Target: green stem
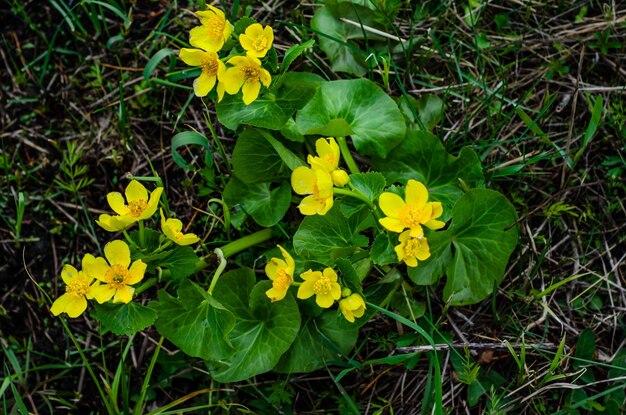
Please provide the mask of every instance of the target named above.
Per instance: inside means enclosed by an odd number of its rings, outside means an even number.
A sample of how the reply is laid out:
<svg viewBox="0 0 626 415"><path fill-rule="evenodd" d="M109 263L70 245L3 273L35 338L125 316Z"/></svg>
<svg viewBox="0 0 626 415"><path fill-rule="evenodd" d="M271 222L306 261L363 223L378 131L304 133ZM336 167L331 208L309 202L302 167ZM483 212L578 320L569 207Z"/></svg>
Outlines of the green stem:
<svg viewBox="0 0 626 415"><path fill-rule="evenodd" d="M140 244L141 248L145 248L145 244L144 225L143 220L139 220L139 234Z"/></svg>
<svg viewBox="0 0 626 415"><path fill-rule="evenodd" d="M272 235L272 228L267 228L260 231L254 233L250 235L245 236L237 240L231 242L220 248L223 253L224 258L228 258L235 254L240 252L248 248L266 241L270 239Z"/></svg>
<svg viewBox="0 0 626 415"><path fill-rule="evenodd" d="M135 290L135 296L139 295L140 294L155 285L157 281L157 278L152 277L146 281Z"/></svg>
<svg viewBox="0 0 626 415"><path fill-rule="evenodd" d="M219 260L219 264L213 276L209 287L208 292L211 295L220 276L225 268L227 264L226 258L225 258L221 249L217 248L213 251L217 256Z"/></svg>
<svg viewBox="0 0 626 415"><path fill-rule="evenodd" d="M345 137L337 137L337 141L343 158L351 173L354 174L359 173L360 171L348 147L347 142Z"/></svg>
<svg viewBox="0 0 626 415"><path fill-rule="evenodd" d="M135 242L129 235L126 230L123 230L123 233L126 240L130 246L136 249L138 249L139 248Z"/></svg>
<svg viewBox="0 0 626 415"><path fill-rule="evenodd" d="M371 201L364 195L360 192L358 191L354 191L341 188L333 188L333 192L334 194L343 195L355 198L366 203L371 210L375 211L375 207L372 201Z"/></svg>

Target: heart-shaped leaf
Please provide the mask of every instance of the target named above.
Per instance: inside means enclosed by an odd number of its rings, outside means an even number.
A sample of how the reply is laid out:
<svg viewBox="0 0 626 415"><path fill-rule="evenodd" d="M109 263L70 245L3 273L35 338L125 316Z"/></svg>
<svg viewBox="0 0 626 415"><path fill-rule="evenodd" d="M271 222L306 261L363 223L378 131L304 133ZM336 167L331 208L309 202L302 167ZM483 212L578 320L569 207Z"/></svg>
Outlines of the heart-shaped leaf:
<svg viewBox="0 0 626 415"><path fill-rule="evenodd" d="M398 183L405 186L409 179L414 179L423 183L428 189L431 201L440 201L444 208L443 215L439 220L449 220L451 209L463 194L460 179L469 187L476 187L484 181L480 160L474 151L468 148L463 148L457 158L447 152L438 138L429 132L423 131L409 130L403 142L386 159L376 158L372 160L373 169L381 172L387 180L387 184Z"/></svg>
<svg viewBox="0 0 626 415"><path fill-rule="evenodd" d="M158 294L158 301L150 302L150 307L157 311L159 316L155 325L160 334L165 337L187 354L191 356L215 360L224 358L231 354L232 350L228 335L233 328L235 323L234 315L227 310L199 286L188 280L183 280L178 289L178 298L171 296L164 290L160 290Z"/></svg>
<svg viewBox="0 0 626 415"><path fill-rule="evenodd" d="M496 191L484 189L471 189L459 199L452 211L452 223L447 230L429 235L428 240L431 252L431 257L414 268L409 268L409 276L415 282L420 284L436 282L445 272L447 279L443 294L445 301L453 305L473 304L486 298L502 280L508 260L517 243L518 231L514 225L518 217L514 208L503 195Z"/></svg>
<svg viewBox="0 0 626 415"><path fill-rule="evenodd" d="M157 313L150 308L132 301L126 304L116 304L110 303L96 304L94 308L90 313L93 318L101 323L103 333L110 331L117 335L130 335L144 329L153 324L157 317Z"/></svg>
<svg viewBox="0 0 626 415"><path fill-rule="evenodd" d="M236 316L236 324L229 336L235 352L229 357L218 362L211 362L211 372L213 379L222 382L233 382L243 380L272 369L295 339L300 327L301 319L297 304L290 293L281 301L271 302L265 293L271 286L271 281L263 281L255 284L256 279L253 271L249 269L237 269L221 276L213 292L215 298Z"/></svg>
<svg viewBox="0 0 626 415"><path fill-rule="evenodd" d="M283 218L289 207L291 202L291 188L289 182L282 182L278 187L272 188L269 182L250 184L246 184L234 177L229 182L224 190L223 195L226 204L231 207L239 206L261 226L268 227L275 225Z"/></svg>
<svg viewBox="0 0 626 415"><path fill-rule="evenodd" d="M390 150L400 143L404 137L406 129L404 118L394 101L380 88L374 83L366 79L332 81L322 83L314 96L303 109L297 113L296 122L301 133L328 136L339 136L350 135L354 146L360 154L371 156L386 157Z"/></svg>

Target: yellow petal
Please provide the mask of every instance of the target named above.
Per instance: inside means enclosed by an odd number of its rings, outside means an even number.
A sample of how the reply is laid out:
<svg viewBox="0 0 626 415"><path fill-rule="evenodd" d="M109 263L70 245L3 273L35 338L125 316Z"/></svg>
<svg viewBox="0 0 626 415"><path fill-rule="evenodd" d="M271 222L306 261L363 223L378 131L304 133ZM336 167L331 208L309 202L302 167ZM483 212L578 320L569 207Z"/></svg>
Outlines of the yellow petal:
<svg viewBox="0 0 626 415"><path fill-rule="evenodd" d="M239 37L239 41L243 49L247 51L252 51L254 48L253 39L247 34L247 30L246 29L246 33L240 34Z"/></svg>
<svg viewBox="0 0 626 415"><path fill-rule="evenodd" d="M190 34L189 43L196 48L200 48L208 52L218 52L222 47L224 43L224 37L220 36L216 38L209 27L203 25L195 27L190 30Z"/></svg>
<svg viewBox="0 0 626 415"><path fill-rule="evenodd" d="M202 66L204 61L206 60L208 54L204 51L199 49L182 48L179 53L179 58L185 63L190 66Z"/></svg>
<svg viewBox="0 0 626 415"><path fill-rule="evenodd" d="M405 204L404 200L399 196L393 193L385 192L380 195L379 201L379 205L381 209L386 216L394 218L398 218L401 210L404 208Z"/></svg>
<svg viewBox="0 0 626 415"><path fill-rule="evenodd" d="M215 7L210 5L206 5L206 6L208 10L200 11L196 11L195 13L200 19L202 23L205 19L209 19L215 16L225 20L225 15L223 11Z"/></svg>
<svg viewBox="0 0 626 415"><path fill-rule="evenodd" d="M337 169L339 161L340 150L333 137L329 137L328 139L323 138L317 139L315 145L317 154L321 158L329 162L332 171Z"/></svg>
<svg viewBox="0 0 626 415"><path fill-rule="evenodd" d="M445 222L440 221L433 219L432 219L424 224L427 228L434 230L440 229L444 227L445 226Z"/></svg>
<svg viewBox="0 0 626 415"><path fill-rule="evenodd" d="M416 267L418 264L418 262L416 258L412 256L408 256L403 259L406 265L410 267Z"/></svg>
<svg viewBox="0 0 626 415"><path fill-rule="evenodd" d="M120 288L119 288L118 288L113 299L113 303L128 303L132 301L132 297L135 289L127 285L124 286Z"/></svg>
<svg viewBox="0 0 626 415"><path fill-rule="evenodd" d="M79 316L86 310L87 306L87 301L84 296L76 297L78 296L73 296L72 300L67 302L64 310L70 318L75 318Z"/></svg>
<svg viewBox="0 0 626 415"><path fill-rule="evenodd" d="M405 226L399 219L390 217L384 217L386 218L379 219L379 223L388 230L398 233L402 232L404 230Z"/></svg>
<svg viewBox="0 0 626 415"><path fill-rule="evenodd" d="M243 98L244 105L248 105L253 102L257 99L260 91L261 85L259 82L254 82L248 81L243 84L242 88Z"/></svg>
<svg viewBox="0 0 626 415"><path fill-rule="evenodd" d="M313 189L316 181L316 176L311 168L300 166L293 170L291 177L291 184L294 192L300 195L311 194L313 193Z"/></svg>
<svg viewBox="0 0 626 415"><path fill-rule="evenodd" d="M79 271L73 266L69 264L65 264L61 272L61 277L64 282L66 285L71 283L73 279L78 277L79 273Z"/></svg>
<svg viewBox="0 0 626 415"><path fill-rule="evenodd" d="M101 257L97 257L97 258L90 254L86 254L83 258L82 262L82 266L83 270L89 277L97 279L104 282L106 281L105 276L110 267L107 263L105 259Z"/></svg>
<svg viewBox="0 0 626 415"><path fill-rule="evenodd" d="M58 297L53 303L50 310L54 316L57 316L63 312L64 312L67 306L75 297L70 294L65 293Z"/></svg>
<svg viewBox="0 0 626 415"><path fill-rule="evenodd" d="M270 72L263 68L260 68L260 78L259 76L260 81L266 88L270 86L271 82L271 77Z"/></svg>
<svg viewBox="0 0 626 415"><path fill-rule="evenodd" d="M314 215L319 213L323 215L328 211L325 204L317 200L312 196L308 196L304 197L298 206L299 211L303 215Z"/></svg>
<svg viewBox="0 0 626 415"><path fill-rule="evenodd" d="M109 220L109 224L113 231L119 231L123 230L127 228L137 221L138 218L135 218L131 216L111 216Z"/></svg>
<svg viewBox="0 0 626 415"><path fill-rule="evenodd" d="M115 293L115 288L108 284L95 284L90 287L90 292L92 296L97 302L101 304L111 299Z"/></svg>
<svg viewBox="0 0 626 415"><path fill-rule="evenodd" d="M273 302L282 300L286 295L287 291L287 289L282 290L273 287L266 291L266 294L272 301Z"/></svg>
<svg viewBox="0 0 626 415"><path fill-rule="evenodd" d="M129 269L130 277L125 283L129 285L133 285L141 281L144 277L147 265L140 259L133 262Z"/></svg>
<svg viewBox="0 0 626 415"><path fill-rule="evenodd" d="M341 298L341 289L340 285L336 283L332 283L331 286L331 295L334 300L337 300Z"/></svg>
<svg viewBox="0 0 626 415"><path fill-rule="evenodd" d="M217 79L215 75L211 75L207 72L203 71L199 77L194 80L193 85L195 95L199 97L204 97L212 90L216 83Z"/></svg>
<svg viewBox="0 0 626 415"><path fill-rule="evenodd" d="M262 25L258 23L255 23L248 26L245 31L246 36L250 37L251 38L256 38L260 36L263 36L264 33Z"/></svg>
<svg viewBox="0 0 626 415"><path fill-rule="evenodd" d="M104 248L105 259L106 258L110 265L120 265L127 269L131 262L130 250L127 244L123 241L119 240L115 240L106 244Z"/></svg>
<svg viewBox="0 0 626 415"><path fill-rule="evenodd" d="M220 103L223 98L225 92L225 88L223 83L221 82L219 82L217 86L218 103L219 101Z"/></svg>
<svg viewBox="0 0 626 415"><path fill-rule="evenodd" d="M119 215L126 215L129 213L129 209L125 202L125 201L121 193L117 192L109 192L106 197L108 204L115 213Z"/></svg>
<svg viewBox="0 0 626 415"><path fill-rule="evenodd" d="M269 280L274 280L278 271L281 269L286 269L288 266L286 262L276 257L270 259L267 263L265 267L265 271L266 275L271 279Z"/></svg>
<svg viewBox="0 0 626 415"><path fill-rule="evenodd" d="M333 296L329 293L330 294L320 294L316 295L316 302L319 307L324 308L328 308L332 306L334 302L334 300Z"/></svg>
<svg viewBox="0 0 626 415"><path fill-rule="evenodd" d="M432 207L432 214L431 218L433 219L437 218L442 215L443 211L443 208L441 202L433 202L431 203Z"/></svg>
<svg viewBox="0 0 626 415"><path fill-rule="evenodd" d="M416 224L410 228L410 236L414 238L422 237L424 234L422 227L418 224Z"/></svg>
<svg viewBox="0 0 626 415"><path fill-rule="evenodd" d="M333 199L334 198L330 197L326 199L325 199L323 208L318 211L318 214L322 216L324 215L332 208L333 204Z"/></svg>
<svg viewBox="0 0 626 415"><path fill-rule="evenodd" d="M292 276L295 269L295 262L292 257L282 246L278 245L277 245L281 252L284 258L287 265L287 273Z"/></svg>
<svg viewBox="0 0 626 415"><path fill-rule="evenodd" d="M142 201L140 200L147 201L148 199L148 192L146 188L142 184L136 180L132 180L125 189L125 193L126 199L129 203L135 201Z"/></svg>
<svg viewBox="0 0 626 415"><path fill-rule="evenodd" d="M98 220L95 222L105 230L111 232L115 232L120 230L122 229L116 229L111 222L111 220L112 216L107 214L101 214Z"/></svg>
<svg viewBox="0 0 626 415"><path fill-rule="evenodd" d="M334 186L341 188L342 187L349 183L350 179L348 173L343 170L339 169L332 171L331 175Z"/></svg>
<svg viewBox="0 0 626 415"><path fill-rule="evenodd" d="M268 25L263 29L263 33L262 34L268 41L268 49L271 48L272 45L274 40L274 36L272 27Z"/></svg>
<svg viewBox="0 0 626 415"><path fill-rule="evenodd" d="M161 195L163 191L163 187L157 187L150 195L146 208L139 217L138 219L147 219L151 217L156 211Z"/></svg>
<svg viewBox="0 0 626 415"><path fill-rule="evenodd" d="M298 287L297 298L301 299L305 299L309 298L314 295L314 287L315 281L305 281Z"/></svg>
<svg viewBox="0 0 626 415"><path fill-rule="evenodd" d="M406 203L415 206L421 210L426 204L428 199L428 192L425 186L420 182L412 179L407 181L407 185L405 189L405 195Z"/></svg>
<svg viewBox="0 0 626 415"><path fill-rule="evenodd" d="M328 267L323 270L323 276L329 279L330 281L335 282L338 280L338 276L336 272L331 268Z"/></svg>
<svg viewBox="0 0 626 415"><path fill-rule="evenodd" d="M181 246L185 246L193 244L198 242L200 239L198 236L192 233L187 233L189 234L185 234L181 237L176 240L175 243Z"/></svg>
<svg viewBox="0 0 626 415"><path fill-rule="evenodd" d="M344 317L347 320L352 323L354 323L355 319L353 314L351 310L348 308L347 303L347 299L346 299L339 301L339 308Z"/></svg>
<svg viewBox="0 0 626 415"><path fill-rule="evenodd" d="M240 68L236 67L232 67L225 70L224 74L220 77L220 81L223 86L225 90L228 94L233 95L237 93L241 88L245 81L243 74Z"/></svg>
<svg viewBox="0 0 626 415"><path fill-rule="evenodd" d="M399 244L394 247L394 251L396 252L398 259L398 261L403 261L404 259L405 254L404 253L404 244Z"/></svg>
<svg viewBox="0 0 626 415"><path fill-rule="evenodd" d="M332 197L333 193L333 185L332 178L329 172L323 169L319 169L313 168L316 177L316 181L318 193L318 197L325 198Z"/></svg>

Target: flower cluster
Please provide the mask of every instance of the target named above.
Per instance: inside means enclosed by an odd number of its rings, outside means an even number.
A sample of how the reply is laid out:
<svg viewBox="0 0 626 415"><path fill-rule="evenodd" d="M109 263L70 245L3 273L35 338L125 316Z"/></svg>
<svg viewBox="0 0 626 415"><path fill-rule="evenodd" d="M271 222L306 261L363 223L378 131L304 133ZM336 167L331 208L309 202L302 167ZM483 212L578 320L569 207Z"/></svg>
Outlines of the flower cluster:
<svg viewBox="0 0 626 415"><path fill-rule="evenodd" d="M215 86L219 103L225 94L236 95L241 89L243 97L243 101L247 106L258 98L262 86L269 87L271 80L271 74L263 67L260 59L265 57L272 47L274 39L273 30L270 26L263 27L260 23L253 23L246 28L245 32L239 35L239 45L243 51L241 56L233 56L232 51L229 55L229 59L225 61L221 60L218 54L223 48L232 35L233 28L231 24L226 18L224 12L213 6L207 5L207 10L195 12L201 25L191 29L189 42L194 48L184 48L180 50L179 56L187 65L200 67L202 71L200 76L194 80L193 88L196 96L202 97L207 95Z"/></svg>
<svg viewBox="0 0 626 415"><path fill-rule="evenodd" d="M386 217L379 219L380 224L386 229L400 234L399 239L400 244L394 248L399 261L404 261L409 267L417 267L418 261L423 261L430 256L430 250L422 226L435 230L442 228L446 224L436 219L444 213L440 202L428 202L428 191L422 183L412 179L407 182L404 199L394 193L386 192L382 193L379 199L379 205Z"/></svg>
<svg viewBox="0 0 626 415"><path fill-rule="evenodd" d="M294 282L295 262L291 255L282 247L278 245L283 258L271 258L265 268L265 272L272 282L272 288L266 291L266 295L274 302L281 300L285 297L291 285L298 285L297 298L305 300L315 295L315 303L322 308L329 308L338 300L339 310L348 321L353 322L364 315L366 307L363 297L357 293L353 293L347 288L342 288L337 274L330 266L321 271L314 271L310 269L300 274L301 282Z"/></svg>
<svg viewBox="0 0 626 415"><path fill-rule="evenodd" d="M344 187L349 181L349 177L347 173L339 168L340 149L333 137L321 138L316 141L316 148L317 156L308 155L307 161L310 167L300 166L293 170L291 177L291 183L295 192L300 195L308 195L302 199L298 207L300 211L303 215L324 215L333 207L333 187Z"/></svg>
<svg viewBox="0 0 626 415"><path fill-rule="evenodd" d="M128 303L132 300L135 290L134 286L144 278L147 266L141 259L132 262L130 246L122 240L114 240L104 246L104 257L96 257L87 253L82 260L82 270L78 270L72 265L64 265L60 276L66 285L66 292L54 301L50 311L56 316L64 312L74 319L87 309L87 300L95 299L100 304L111 300L115 303ZM158 187L150 193L139 181L132 180L125 189L124 196L118 192L107 193L107 201L111 208L117 215L101 214L96 223L109 232L124 231L135 223L148 219L156 212L164 188ZM183 246L198 242L199 238L193 233L184 234L182 231L183 225L180 220L166 217L161 209L161 229L166 241L163 248L172 243Z"/></svg>

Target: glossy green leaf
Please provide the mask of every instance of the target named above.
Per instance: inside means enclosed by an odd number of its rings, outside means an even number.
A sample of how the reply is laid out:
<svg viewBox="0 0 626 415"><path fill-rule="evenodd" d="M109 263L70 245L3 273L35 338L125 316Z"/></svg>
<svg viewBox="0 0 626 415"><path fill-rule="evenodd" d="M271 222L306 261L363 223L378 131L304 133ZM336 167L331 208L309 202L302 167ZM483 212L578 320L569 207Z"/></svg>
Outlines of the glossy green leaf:
<svg viewBox="0 0 626 415"><path fill-rule="evenodd" d="M280 66L280 72L285 72L294 61L303 53L314 45L315 41L313 38L301 44L297 44L293 45L285 52L283 60Z"/></svg>
<svg viewBox="0 0 626 415"><path fill-rule="evenodd" d="M135 333L148 327L154 323L157 317L157 313L153 310L136 302L132 301L126 304L112 303L96 304L90 314L93 318L101 323L101 328L104 334L109 331L117 335L130 335Z"/></svg>
<svg viewBox="0 0 626 415"><path fill-rule="evenodd" d="M272 184L268 182L252 184L247 184L234 177L228 182L223 194L224 199L228 206L235 207L238 205L260 225L266 227L272 226L279 222L285 215L290 205L292 196L290 184L287 182L283 182L275 188Z"/></svg>
<svg viewBox="0 0 626 415"><path fill-rule="evenodd" d="M404 118L394 101L380 88L374 83L366 79L356 79L352 80L341 80L322 83L315 95L302 110L297 113L296 122L301 133L328 136L341 136L340 132L349 132L355 147L360 154L371 156L386 157L391 150L403 140L406 130Z"/></svg>
<svg viewBox="0 0 626 415"><path fill-rule="evenodd" d="M356 173L350 175L350 185L364 195L370 200L372 201L376 200L383 191L386 185L386 181L383 175L377 172L368 172L366 173Z"/></svg>
<svg viewBox="0 0 626 415"><path fill-rule="evenodd" d="M211 374L213 379L220 382L233 382L243 380L272 369L294 341L300 328L301 319L295 299L290 293L281 301L271 302L265 293L272 285L268 279L257 284L255 274L251 269L239 269L225 274L221 276L213 292L215 298L236 316L236 323L230 335L234 353L226 359L211 363Z"/></svg>
<svg viewBox="0 0 626 415"><path fill-rule="evenodd" d="M309 318L304 322L295 340L289 349L281 358L275 370L282 373L298 373L314 371L349 353L355 346L358 335L358 328L354 326L348 326L349 323L339 324L341 318L336 310L325 310L319 317Z"/></svg>
<svg viewBox="0 0 626 415"><path fill-rule="evenodd" d="M189 246L180 246L176 245L173 249L171 249L165 257L161 261L161 266L170 271L172 279L177 280L182 279L194 273L196 264L199 260L193 249Z"/></svg>
<svg viewBox="0 0 626 415"><path fill-rule="evenodd" d="M303 107L314 95L322 79L317 75L305 73L289 72L280 78L280 85L272 86L270 91L261 91L261 96L249 105L244 105L240 94L232 95L226 94L221 102L216 104L217 115L221 124L230 129L235 130L241 125L247 125L274 130L280 130L295 112Z"/></svg>
<svg viewBox="0 0 626 415"><path fill-rule="evenodd" d="M364 210L347 218L341 213L338 203L325 215L308 216L304 218L293 238L294 251L306 259L316 261L328 266L333 266L336 258L340 256L349 256L356 248L367 246L369 242L365 236L358 234L362 230L375 224L369 211Z"/></svg>
<svg viewBox="0 0 626 415"><path fill-rule="evenodd" d="M174 162L180 167L190 171L194 169L190 164L188 164L180 154L178 150L181 147L192 145L199 145L205 148L205 166L211 166L213 158L212 156L211 149L208 143L208 139L203 135L194 131L186 131L177 134L172 138L171 147L171 155Z"/></svg>
<svg viewBox="0 0 626 415"><path fill-rule="evenodd" d="M270 181L277 176L282 175L286 176L291 173L272 146L257 129L247 129L240 134L238 138L232 155L232 159L234 174L237 178L246 183L256 183Z"/></svg>
<svg viewBox="0 0 626 415"><path fill-rule="evenodd" d="M470 189L456 204L452 212L452 222L448 230L427 234L432 256L414 268L409 268L409 276L414 282L422 284L437 281L445 271L447 279L443 294L445 301L452 305L472 304L485 299L502 280L508 260L517 243L518 233L516 226L517 215L514 208L503 195L495 191L484 189Z"/></svg>
<svg viewBox="0 0 626 415"><path fill-rule="evenodd" d="M155 325L160 334L166 338L188 355L205 359L222 359L232 354L232 347L228 336L235 324L235 317L210 295L196 284L188 280L182 280L177 292L178 298L171 296L164 290L160 290L158 294L158 301L150 302L150 307L158 312L158 318Z"/></svg>
<svg viewBox="0 0 626 415"><path fill-rule="evenodd" d="M387 184L398 183L404 186L409 179L415 179L425 184L429 192L429 200L442 202L444 210L440 220L449 220L451 209L463 194L460 179L470 188L476 187L484 181L480 160L474 151L468 148L463 148L457 158L447 152L438 138L430 133L423 131L410 130L402 143L391 153L387 159L376 158L372 160L373 169L381 172L387 178Z"/></svg>
<svg viewBox="0 0 626 415"><path fill-rule="evenodd" d="M381 265L398 264L398 257L394 249L395 245L398 245L397 236L383 233L378 235L375 239L370 252L373 263L377 265Z"/></svg>
<svg viewBox="0 0 626 415"><path fill-rule="evenodd" d="M409 96L402 96L399 101L399 106L408 121L413 124L413 128L423 130L432 131L437 124L441 121L443 112L443 102L437 95L424 95L419 99L415 99Z"/></svg>

